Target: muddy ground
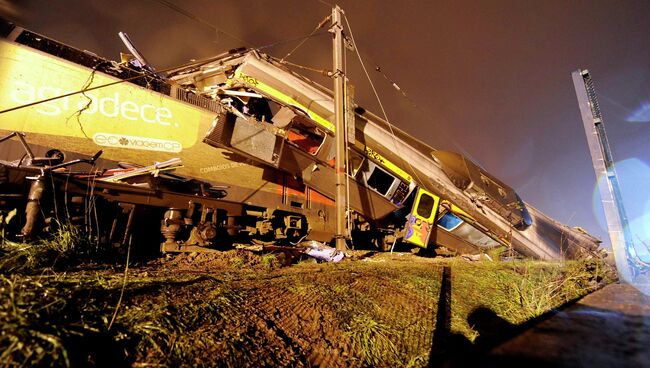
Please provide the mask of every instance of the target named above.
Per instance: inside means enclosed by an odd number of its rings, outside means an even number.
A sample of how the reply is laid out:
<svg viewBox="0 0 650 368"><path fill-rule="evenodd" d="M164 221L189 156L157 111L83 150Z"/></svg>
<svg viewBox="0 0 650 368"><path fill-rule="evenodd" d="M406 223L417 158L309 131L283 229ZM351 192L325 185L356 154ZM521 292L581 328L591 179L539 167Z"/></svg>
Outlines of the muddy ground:
<svg viewBox="0 0 650 368"><path fill-rule="evenodd" d="M406 366L417 367L442 365L450 359L467 358L479 354L515 332L517 326L569 301L594 290L612 280L612 273L600 262L590 261L565 263L468 261L461 258L427 258L407 253L378 253L357 251L341 263L317 263L310 259L282 268L282 256L237 250L216 253L171 255L129 267L126 273L124 263L89 263L24 267L34 260L13 250L5 250L0 259L0 325L0 366L7 366L265 366Z"/></svg>

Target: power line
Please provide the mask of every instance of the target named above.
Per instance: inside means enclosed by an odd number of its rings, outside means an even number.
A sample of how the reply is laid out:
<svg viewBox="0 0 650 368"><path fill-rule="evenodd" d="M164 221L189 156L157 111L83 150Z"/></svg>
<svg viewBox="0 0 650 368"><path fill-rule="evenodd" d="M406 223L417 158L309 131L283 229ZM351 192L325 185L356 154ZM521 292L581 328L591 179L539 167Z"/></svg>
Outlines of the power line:
<svg viewBox="0 0 650 368"><path fill-rule="evenodd" d="M397 82L387 75L379 65L366 53L363 54L369 59L371 63L375 65L375 71L382 75L385 80L408 101L413 108L426 116L433 116L432 112L425 107L418 105L403 88L398 85ZM473 162L481 167L483 167L479 160L478 160L458 143L446 130L442 129L439 132L446 137L445 139L450 142L453 146L465 156L469 157Z"/></svg>
<svg viewBox="0 0 650 368"><path fill-rule="evenodd" d="M302 65L291 62L285 60L285 61L278 60L278 62L298 68L305 70L307 70L321 74L327 77L329 77L332 75L328 74L332 72L326 69L319 69L312 67Z"/></svg>
<svg viewBox="0 0 650 368"><path fill-rule="evenodd" d="M211 23L180 7L166 0L153 0L189 18L202 25L207 27L216 32L222 33L236 40L241 42L250 47L255 48L254 44L251 43L231 33L225 31L217 27Z"/></svg>
<svg viewBox="0 0 650 368"><path fill-rule="evenodd" d="M182 8L166 0L153 0L190 19L216 32L219 32L241 42L250 48L259 50L294 41L301 40L302 42L297 46L286 56L282 59L285 59L303 44L308 39L314 36L322 34L327 32L317 32L329 19L331 15L327 17L322 21L319 24L311 33L307 35L279 41L263 46L258 47L252 43L218 27L206 20L197 16L189 11Z"/></svg>
<svg viewBox="0 0 650 368"><path fill-rule="evenodd" d="M318 69L304 66L288 62L285 60L290 56L310 38L327 33L327 31L317 32L331 19L331 15L329 15L320 22L310 34L298 37L278 41L262 46L258 47L251 43L239 37L227 32L222 29L186 10L166 0L153 0L175 11L216 32L220 32L228 36L245 44L253 49L260 50L295 41L301 41L297 46L292 49L289 53L279 60L279 62L288 64L300 68L321 73L323 72L323 69ZM322 4L329 4L321 0Z"/></svg>
<svg viewBox="0 0 650 368"><path fill-rule="evenodd" d="M344 12L344 17L347 27L350 31L350 36L357 56L364 72L370 84L374 94L382 111L385 120L390 132L393 139L393 143L395 152L398 152L398 148L397 139L392 125L389 120L386 112L380 97L368 72L366 68L357 45L351 28L346 14ZM418 181L422 185L424 184L410 162L404 159L404 157L400 156L401 161L408 165Z"/></svg>
<svg viewBox="0 0 650 368"><path fill-rule="evenodd" d="M331 18L331 15L328 15L321 21L309 35L309 36L305 38L296 46L280 60L280 62L284 62L286 58L287 59L299 48L312 36L319 30L327 24Z"/></svg>
<svg viewBox="0 0 650 368"><path fill-rule="evenodd" d="M332 3L326 2L328 1L321 0L317 0L318 2L331 8L333 8L335 5Z"/></svg>
<svg viewBox="0 0 650 368"><path fill-rule="evenodd" d="M310 33L310 34L283 40L278 41L262 46L259 47L255 47L256 50L261 50L283 44L295 41L306 39L317 36L323 35L328 33L328 31L320 31L322 32Z"/></svg>

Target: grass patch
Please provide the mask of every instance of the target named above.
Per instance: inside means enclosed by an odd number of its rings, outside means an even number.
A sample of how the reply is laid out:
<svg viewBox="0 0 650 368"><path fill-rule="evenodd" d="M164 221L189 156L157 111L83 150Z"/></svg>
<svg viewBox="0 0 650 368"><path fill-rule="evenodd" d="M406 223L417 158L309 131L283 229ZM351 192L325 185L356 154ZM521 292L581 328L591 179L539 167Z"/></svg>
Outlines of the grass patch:
<svg viewBox="0 0 650 368"><path fill-rule="evenodd" d="M0 336L0 366L85 366L104 365L123 366L138 362L143 362L176 366L183 363L185 358L199 356L195 342L183 337L201 326L232 317L242 299L237 292L219 287L219 283L202 277L182 278L137 278L127 283L124 306L110 330L109 321L114 310L121 285L120 275L99 275L86 273L73 276L60 274L49 276L29 277L18 275L0 275L0 324L3 332ZM179 292L187 297L175 295Z"/></svg>
<svg viewBox="0 0 650 368"><path fill-rule="evenodd" d="M108 260L109 256L107 251L99 247L90 240L80 228L72 225L56 223L55 229L49 236L32 243L17 243L4 239L0 245L0 273L22 273L26 274L42 272L43 269L52 268L65 269L83 262L95 262Z"/></svg>
<svg viewBox="0 0 650 368"><path fill-rule="evenodd" d="M230 262L233 267L239 269L243 267L245 263L243 258L235 256L230 259Z"/></svg>
<svg viewBox="0 0 650 368"><path fill-rule="evenodd" d="M376 321L374 317L366 314L361 314L353 317L348 327L347 334L351 341L351 347L360 361L365 366L385 366L391 362L397 362L398 353L394 341L397 335L395 331L390 326Z"/></svg>
<svg viewBox="0 0 650 368"><path fill-rule="evenodd" d="M613 270L602 261L588 260L583 261L545 262L526 260L505 263L488 261L470 262L455 259L450 261L452 269L452 331L463 334L472 342L478 336L477 331L467 321L469 315L478 308L487 308L509 323L517 325L543 314L566 303L596 290L604 284L612 282L615 278Z"/></svg>
<svg viewBox="0 0 650 368"><path fill-rule="evenodd" d="M92 258L91 253L80 250L75 237L58 239L62 244L41 243L30 246L5 242L0 261L0 366L31 366L158 365L287 366L310 365L314 356L325 359L323 365L339 361L351 366L426 366L432 349L443 282L442 270L445 265L451 270L450 333L471 342L484 337L485 330L473 320L477 310L488 311L504 321L503 325L517 325L589 292L612 280L614 275L603 263L595 261L565 262L470 262L459 259L437 260L413 258L393 261L386 256L379 262L348 261L335 264L308 264L279 268L274 255L254 256L237 252L189 257L178 256L183 262L165 261L155 266L129 268L122 305L111 329L109 322L115 310L124 278L122 274L109 268L65 270L75 259ZM184 271L192 266L214 264L211 274Z"/></svg>
<svg viewBox="0 0 650 368"><path fill-rule="evenodd" d="M267 270L271 270L272 269L277 268L278 262L276 256L273 254L266 254L261 257L261 263L263 267Z"/></svg>

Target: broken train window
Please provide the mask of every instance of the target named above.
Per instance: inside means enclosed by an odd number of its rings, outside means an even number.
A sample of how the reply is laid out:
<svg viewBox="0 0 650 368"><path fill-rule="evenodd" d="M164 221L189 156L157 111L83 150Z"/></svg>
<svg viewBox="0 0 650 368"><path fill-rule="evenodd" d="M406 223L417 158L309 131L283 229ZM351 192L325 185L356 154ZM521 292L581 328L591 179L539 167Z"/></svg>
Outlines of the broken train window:
<svg viewBox="0 0 650 368"><path fill-rule="evenodd" d="M259 94L242 89L238 90L221 90L219 95L229 96L221 100L244 114L252 117L261 122L271 122L274 114L271 101Z"/></svg>
<svg viewBox="0 0 650 368"><path fill-rule="evenodd" d="M317 127L306 118L299 115L297 115L292 118L290 125L286 129L286 138L289 143L297 147L303 151L312 155L316 155L319 151L325 140L326 135L321 129Z"/></svg>
<svg viewBox="0 0 650 368"><path fill-rule="evenodd" d="M441 217L438 221L438 225L446 230L451 231L460 226L462 222L463 224L463 220L459 218L459 217L448 211Z"/></svg>
<svg viewBox="0 0 650 368"><path fill-rule="evenodd" d="M377 166L375 168L367 179L367 184L369 187L374 189L378 192L383 195L387 195L390 188L395 180L395 178L391 175Z"/></svg>
<svg viewBox="0 0 650 368"><path fill-rule="evenodd" d="M276 128L285 130L286 141L303 151L312 155L316 155L319 151L325 141L326 133L322 130L312 121L302 113L291 108L277 103L272 99L267 98L254 92L249 92L242 89L237 91L233 90L222 91L223 94L228 95L228 100L233 108L246 115L254 117L257 121L273 124Z"/></svg>

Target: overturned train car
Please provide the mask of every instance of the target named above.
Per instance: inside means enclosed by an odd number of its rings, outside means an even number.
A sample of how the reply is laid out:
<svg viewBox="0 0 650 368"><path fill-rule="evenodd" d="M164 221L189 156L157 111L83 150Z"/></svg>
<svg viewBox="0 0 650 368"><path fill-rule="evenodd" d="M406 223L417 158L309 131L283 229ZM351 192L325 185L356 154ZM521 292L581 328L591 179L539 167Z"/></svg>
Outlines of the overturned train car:
<svg viewBox="0 0 650 368"><path fill-rule="evenodd" d="M23 222L14 228L19 236L30 236L49 223L48 217L69 211L88 226L100 205L114 209L98 211L112 219L103 226L96 218L89 228L105 241L125 241L135 222L146 218L161 228L162 251L180 251L232 242L242 237L294 241L305 237L329 242L334 232L334 152L333 97L329 90L292 71L273 57L251 50L237 50L159 76L140 66L109 61L2 21L0 45L0 112L0 154L0 187L4 209L18 208ZM348 101L348 116L355 129L350 128L347 163L349 195L348 221L353 243L371 243L385 251L398 242L426 249L440 247L469 254L503 246L525 256L543 259L582 258L598 254L598 240L582 231L560 224L524 202L513 189L458 153L436 150ZM147 216L133 216L139 211L147 212Z"/></svg>

